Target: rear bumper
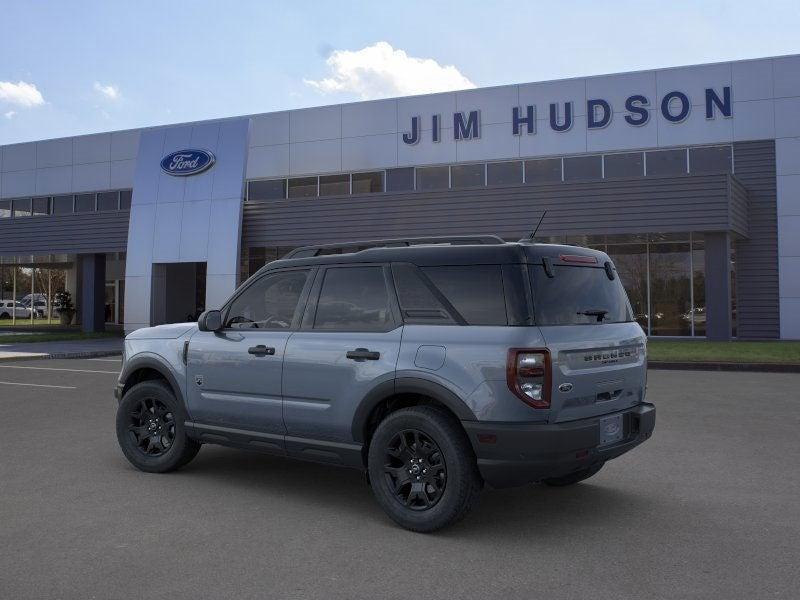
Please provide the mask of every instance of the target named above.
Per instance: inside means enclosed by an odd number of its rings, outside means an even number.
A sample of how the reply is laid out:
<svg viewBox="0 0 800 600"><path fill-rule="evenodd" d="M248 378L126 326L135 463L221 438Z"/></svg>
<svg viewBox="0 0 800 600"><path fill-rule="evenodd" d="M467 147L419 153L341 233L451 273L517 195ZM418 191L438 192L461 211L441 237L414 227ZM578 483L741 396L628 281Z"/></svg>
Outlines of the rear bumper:
<svg viewBox="0 0 800 600"><path fill-rule="evenodd" d="M617 457L651 437L655 423L655 408L653 404L643 403L621 412L623 416L624 436L622 440L609 446L599 447L600 439L599 420L607 415L563 423L513 423L462 421L476 455L479 469L486 483L495 488L511 487L538 481L551 477L559 477Z"/></svg>

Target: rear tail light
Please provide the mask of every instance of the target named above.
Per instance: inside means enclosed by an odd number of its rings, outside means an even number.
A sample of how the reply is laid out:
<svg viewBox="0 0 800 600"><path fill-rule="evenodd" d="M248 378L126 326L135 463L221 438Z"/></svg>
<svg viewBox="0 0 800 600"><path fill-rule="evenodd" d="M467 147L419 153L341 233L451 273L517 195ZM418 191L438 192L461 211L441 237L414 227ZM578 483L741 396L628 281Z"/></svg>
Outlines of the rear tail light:
<svg viewBox="0 0 800 600"><path fill-rule="evenodd" d="M509 389L519 398L533 408L549 408L551 392L551 364L549 352L545 349L509 349L507 364L507 381Z"/></svg>

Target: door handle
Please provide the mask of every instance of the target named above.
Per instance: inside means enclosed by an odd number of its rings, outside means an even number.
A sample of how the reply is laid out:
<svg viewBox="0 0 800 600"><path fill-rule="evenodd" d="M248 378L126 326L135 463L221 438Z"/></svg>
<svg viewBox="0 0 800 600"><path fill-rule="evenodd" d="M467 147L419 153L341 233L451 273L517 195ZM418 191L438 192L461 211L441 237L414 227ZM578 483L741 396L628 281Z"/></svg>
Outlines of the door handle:
<svg viewBox="0 0 800 600"><path fill-rule="evenodd" d="M253 355L260 356L271 356L275 354L275 347L268 347L264 345L258 345L249 348L248 353Z"/></svg>
<svg viewBox="0 0 800 600"><path fill-rule="evenodd" d="M365 348L357 348L354 350L348 351L346 354L346 358L359 361L368 360L379 360L380 356L380 353L375 351L371 351Z"/></svg>

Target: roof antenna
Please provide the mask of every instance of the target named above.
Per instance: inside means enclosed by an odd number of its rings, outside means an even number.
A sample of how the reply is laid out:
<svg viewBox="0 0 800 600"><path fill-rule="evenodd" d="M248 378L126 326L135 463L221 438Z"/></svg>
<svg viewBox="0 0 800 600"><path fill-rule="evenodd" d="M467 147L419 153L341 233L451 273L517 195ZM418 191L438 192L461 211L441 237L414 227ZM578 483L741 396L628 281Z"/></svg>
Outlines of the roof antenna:
<svg viewBox="0 0 800 600"><path fill-rule="evenodd" d="M539 220L535 228L530 234L527 238L532 242L534 239L536 234L546 215L547 211L548 210L545 210Z"/></svg>

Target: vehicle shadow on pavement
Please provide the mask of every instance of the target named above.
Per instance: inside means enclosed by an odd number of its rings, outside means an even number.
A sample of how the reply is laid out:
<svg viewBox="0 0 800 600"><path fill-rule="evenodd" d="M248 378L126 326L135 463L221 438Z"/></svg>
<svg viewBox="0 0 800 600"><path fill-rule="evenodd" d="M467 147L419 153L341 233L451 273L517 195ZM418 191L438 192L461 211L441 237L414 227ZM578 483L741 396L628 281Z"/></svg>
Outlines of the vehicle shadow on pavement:
<svg viewBox="0 0 800 600"><path fill-rule="evenodd" d="M535 485L499 490L485 488L478 504L465 520L437 535L479 538L501 535L517 536L535 532L542 541L550 536L579 535L585 528L618 521L622 524L630 520L644 518L654 510L652 498L629 488L618 489L601 472L592 481L561 488ZM273 500L311 506L324 502L326 510L339 511L372 521L377 525L393 526L375 502L364 476L357 470L226 448L205 446L195 460L176 474L184 482L216 494L224 489L232 493L244 491L263 495L265 505Z"/></svg>

